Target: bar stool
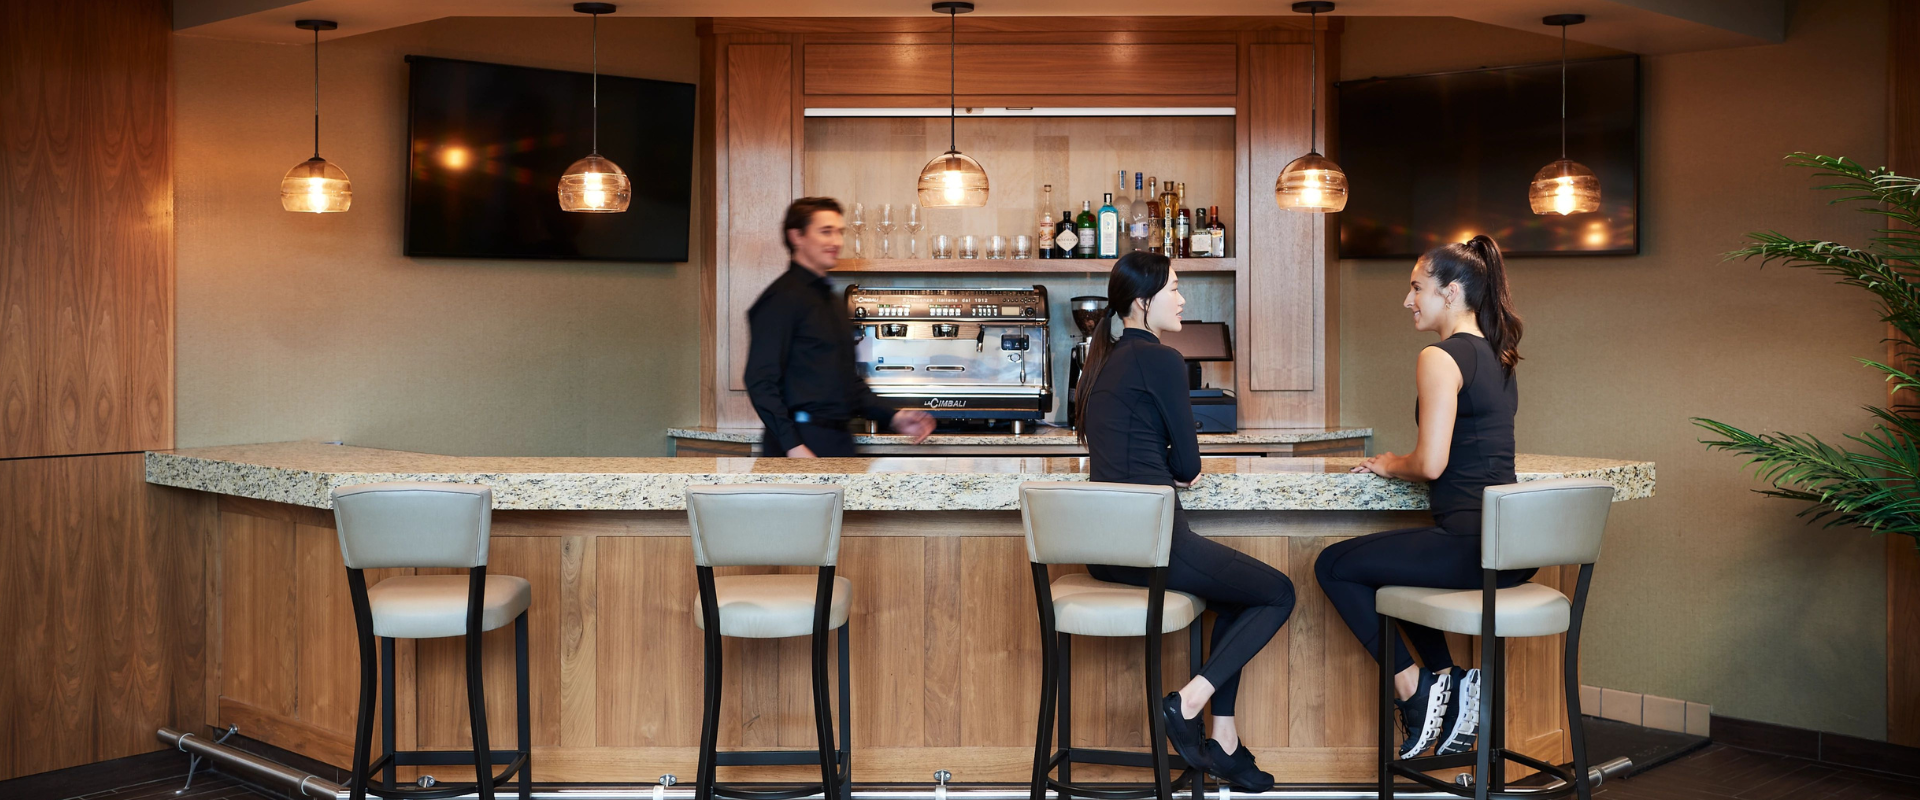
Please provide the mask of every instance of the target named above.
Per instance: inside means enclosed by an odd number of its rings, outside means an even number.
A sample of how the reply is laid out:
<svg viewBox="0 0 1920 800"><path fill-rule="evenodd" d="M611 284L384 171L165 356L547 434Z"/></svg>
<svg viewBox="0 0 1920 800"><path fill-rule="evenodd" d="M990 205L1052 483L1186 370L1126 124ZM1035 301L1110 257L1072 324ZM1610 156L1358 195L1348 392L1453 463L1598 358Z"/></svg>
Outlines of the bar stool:
<svg viewBox="0 0 1920 800"><path fill-rule="evenodd" d="M1604 481L1585 478L1560 478L1489 487L1484 492L1482 546L1483 586L1479 591L1390 586L1377 590L1376 607L1380 622L1379 798L1392 798L1396 773L1440 791L1480 800L1491 798L1552 798L1574 793L1582 800L1589 800L1591 789L1578 697L1578 642L1593 566L1597 559L1615 487ZM1392 658L1396 619L1442 630L1481 637L1480 739L1475 752L1395 760L1390 712L1393 703ZM1565 702L1573 760L1572 772L1505 748L1505 638L1555 635L1566 633L1563 660ZM1581 565L1572 602L1558 590L1534 582L1500 590L1496 584L1499 570L1569 565ZM1558 788L1507 792L1504 777L1505 761L1517 762L1562 780ZM1470 766L1475 768L1472 790L1424 775L1425 771Z"/></svg>
<svg viewBox="0 0 1920 800"><path fill-rule="evenodd" d="M1076 795L1107 800L1150 797L1171 800L1173 789L1190 786L1195 800L1204 793L1204 774L1167 750L1165 724L1157 703L1162 698L1161 641L1163 632L1189 630L1192 675L1199 673L1203 660L1200 617L1206 606L1200 597L1165 589L1176 497L1172 487L1074 481L1023 483L1020 488L1021 510L1042 634L1042 691L1030 793L1031 800L1044 800L1050 786L1064 799ZM1072 636L1145 637L1145 706L1148 714L1150 743L1148 753L1072 747L1070 655ZM1155 782L1151 790L1103 789L1071 784L1071 765L1081 763L1152 768ZM1050 581L1049 564L1095 564L1150 568L1149 588L1097 580L1081 572ZM1174 766L1184 770L1176 781L1169 776ZM1147 625L1150 619L1162 620L1159 626ZM1058 781L1048 777L1057 766Z"/></svg>
<svg viewBox="0 0 1920 800"><path fill-rule="evenodd" d="M341 487L330 493L355 616L361 660L360 693L350 788L352 800L364 799L372 773L385 771L377 797L417 800L451 797L477 791L483 800L492 800L496 786L517 775L519 798L530 798L530 709L527 612L531 598L531 584L519 577L487 574L492 494L487 486L448 483L396 482ZM396 751L394 640L435 638L465 636L466 678L472 741L472 751ZM482 634L510 623L515 625L517 677L517 750L490 750L481 667ZM397 766L468 765L475 767L475 782L412 788L394 786ZM389 568L465 568L469 575L390 577L368 589L363 570ZM383 755L369 764L376 686L381 692ZM497 776L491 768L510 758ZM377 681L375 640L379 640Z"/></svg>
<svg viewBox="0 0 1920 800"><path fill-rule="evenodd" d="M695 796L699 800L720 796L750 800L789 800L818 793L828 798L850 798L850 748L849 616L852 587L848 579L834 576L840 540L843 490L837 486L753 484L691 486L686 497L699 590L693 610L696 625L705 632L705 696ZM812 637L811 672L817 753L790 750L717 752L717 740L721 695L722 636L750 638ZM814 763L820 766L822 783L781 790L752 790L716 783L717 766L801 765ZM827 633L838 628L840 738L835 751L827 671ZM780 574L714 576L715 566L818 566L818 576Z"/></svg>

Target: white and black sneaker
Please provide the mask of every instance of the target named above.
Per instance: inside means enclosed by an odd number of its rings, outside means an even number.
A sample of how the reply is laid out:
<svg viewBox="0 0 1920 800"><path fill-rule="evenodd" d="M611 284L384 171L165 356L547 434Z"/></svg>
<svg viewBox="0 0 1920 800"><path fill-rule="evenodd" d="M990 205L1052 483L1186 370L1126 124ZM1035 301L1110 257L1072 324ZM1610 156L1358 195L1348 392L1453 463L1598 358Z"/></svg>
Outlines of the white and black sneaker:
<svg viewBox="0 0 1920 800"><path fill-rule="evenodd" d="M1480 719L1480 697L1481 673L1479 669L1467 670L1455 667L1451 671L1452 683L1455 688L1452 702L1447 707L1443 720L1443 736L1436 751L1436 755L1450 755L1468 752L1475 747Z"/></svg>
<svg viewBox="0 0 1920 800"><path fill-rule="evenodd" d="M1411 698L1403 701L1396 701L1405 738L1397 756L1402 760L1419 756L1435 744L1441 733L1444 712L1448 704L1452 675L1437 675L1423 669L1418 671L1419 683Z"/></svg>

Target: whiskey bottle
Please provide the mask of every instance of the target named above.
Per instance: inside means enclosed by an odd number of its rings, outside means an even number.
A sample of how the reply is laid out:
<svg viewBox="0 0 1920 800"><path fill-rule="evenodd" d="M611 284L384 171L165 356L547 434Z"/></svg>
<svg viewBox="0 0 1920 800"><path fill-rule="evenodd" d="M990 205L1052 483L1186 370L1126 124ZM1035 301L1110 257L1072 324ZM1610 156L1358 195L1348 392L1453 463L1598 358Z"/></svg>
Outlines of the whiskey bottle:
<svg viewBox="0 0 1920 800"><path fill-rule="evenodd" d="M1097 224L1089 201L1083 199L1083 209L1076 219L1076 227L1079 233L1076 245L1075 258L1090 259L1096 257L1098 241Z"/></svg>
<svg viewBox="0 0 1920 800"><path fill-rule="evenodd" d="M1193 211L1193 225L1189 236L1191 257L1204 258L1212 256L1211 247L1212 243L1208 220L1208 210L1204 207L1195 207Z"/></svg>
<svg viewBox="0 0 1920 800"><path fill-rule="evenodd" d="M1189 209L1180 207L1175 223L1175 245L1179 258L1192 258L1190 234L1192 230L1192 222Z"/></svg>
<svg viewBox="0 0 1920 800"><path fill-rule="evenodd" d="M1212 243L1211 256L1218 258L1223 258L1227 256L1226 245L1226 230L1220 217L1219 206L1213 206L1209 216L1210 236Z"/></svg>
<svg viewBox="0 0 1920 800"><path fill-rule="evenodd" d="M1148 183L1149 229L1148 246L1149 252L1156 254L1164 254L1163 241L1163 226L1161 218L1161 208L1157 178L1149 178Z"/></svg>
<svg viewBox="0 0 1920 800"><path fill-rule="evenodd" d="M1113 193L1105 193L1104 202L1098 214L1097 227L1098 231L1097 254L1098 258L1119 258L1121 242L1119 215Z"/></svg>
<svg viewBox="0 0 1920 800"><path fill-rule="evenodd" d="M1039 223L1037 242L1037 257L1043 259L1054 259L1054 249L1051 244L1057 232L1051 215L1052 185L1044 185L1041 203L1043 211Z"/></svg>
<svg viewBox="0 0 1920 800"><path fill-rule="evenodd" d="M1161 253L1171 258L1178 257L1180 245L1177 240L1176 230L1180 207L1179 199L1173 180L1162 184L1159 198L1161 225Z"/></svg>

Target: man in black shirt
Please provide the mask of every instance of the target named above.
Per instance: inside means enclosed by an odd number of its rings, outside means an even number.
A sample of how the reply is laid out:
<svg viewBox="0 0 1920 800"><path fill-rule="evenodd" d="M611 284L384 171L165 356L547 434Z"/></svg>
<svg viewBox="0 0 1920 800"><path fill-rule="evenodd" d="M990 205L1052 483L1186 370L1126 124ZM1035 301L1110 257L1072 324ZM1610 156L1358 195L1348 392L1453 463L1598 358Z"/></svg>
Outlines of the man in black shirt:
<svg viewBox="0 0 1920 800"><path fill-rule="evenodd" d="M871 391L856 370L852 332L844 307L835 300L825 274L836 264L844 233L841 207L832 198L797 199L786 211L782 234L791 255L789 269L769 286L749 309L750 342L744 377L749 397L766 430L762 455L796 457L848 457L857 455L847 424L858 414L875 421L886 420L893 430L912 436L917 445L933 431L934 421L926 412L912 409L894 410Z"/></svg>

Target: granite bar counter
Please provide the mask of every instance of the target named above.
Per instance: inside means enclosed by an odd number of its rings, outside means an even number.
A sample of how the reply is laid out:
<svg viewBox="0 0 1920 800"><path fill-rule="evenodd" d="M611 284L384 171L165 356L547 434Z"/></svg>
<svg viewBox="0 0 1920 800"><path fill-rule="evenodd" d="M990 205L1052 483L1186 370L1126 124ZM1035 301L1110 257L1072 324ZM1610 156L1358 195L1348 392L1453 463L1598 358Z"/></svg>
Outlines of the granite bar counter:
<svg viewBox="0 0 1920 800"><path fill-rule="evenodd" d="M700 714L701 637L690 616L695 587L682 495L690 484L757 482L836 483L848 488L839 573L855 583L851 621L854 778L857 783L923 783L934 769L949 769L957 782L1023 781L1029 770L1039 669L1038 626L1017 509L1017 485L1027 480L1085 480L1085 458L874 458L846 459L462 457L310 443L284 443L150 452L147 481L187 495L185 523L210 539L208 722L335 765L347 764L357 680L353 626L327 493L339 486L390 480L455 481L493 486L496 501L489 571L532 581L533 727L536 781L652 782L661 774L693 775ZM1181 494L1195 530L1276 565L1295 581L1298 605L1285 630L1244 672L1238 723L1263 764L1286 783L1367 782L1372 769L1373 666L1314 585L1312 561L1325 546L1349 535L1426 523L1424 486L1346 472L1356 458L1205 458L1201 480ZM813 741L803 640L729 640L721 746L811 748ZM1138 640L1087 640L1074 646L1074 738L1081 747L1144 747ZM461 654L453 639L400 645L400 746L457 747L465 729ZM1510 642L1509 741L1534 756L1564 762L1566 722L1559 710L1559 643L1545 638ZM1520 456L1521 481L1578 474L1612 482L1619 502L1652 496L1655 470L1651 463L1551 456ZM502 631L487 636L487 689L496 732L511 739L511 635ZM1138 779L1134 772L1076 766L1076 777ZM1167 637L1167 665L1186 664L1186 637ZM1573 569L1544 569L1535 582L1571 587ZM751 775L805 779L806 768L772 768ZM1457 658L1475 658L1475 641L1454 636ZM1167 687L1185 682L1184 670L1169 666ZM435 766L436 779L458 779L460 770Z"/></svg>
<svg viewBox="0 0 1920 800"><path fill-rule="evenodd" d="M1041 427L1021 434L1006 432L937 432L917 446L907 436L891 433L855 433L855 442L865 456L939 456L960 455L1041 456L1085 456L1085 451L1069 428ZM1244 428L1234 433L1203 433L1198 435L1202 454L1261 456L1364 456L1372 436L1372 428L1298 428ZM667 429L678 457L758 456L765 431L758 427L725 428L692 427Z"/></svg>

